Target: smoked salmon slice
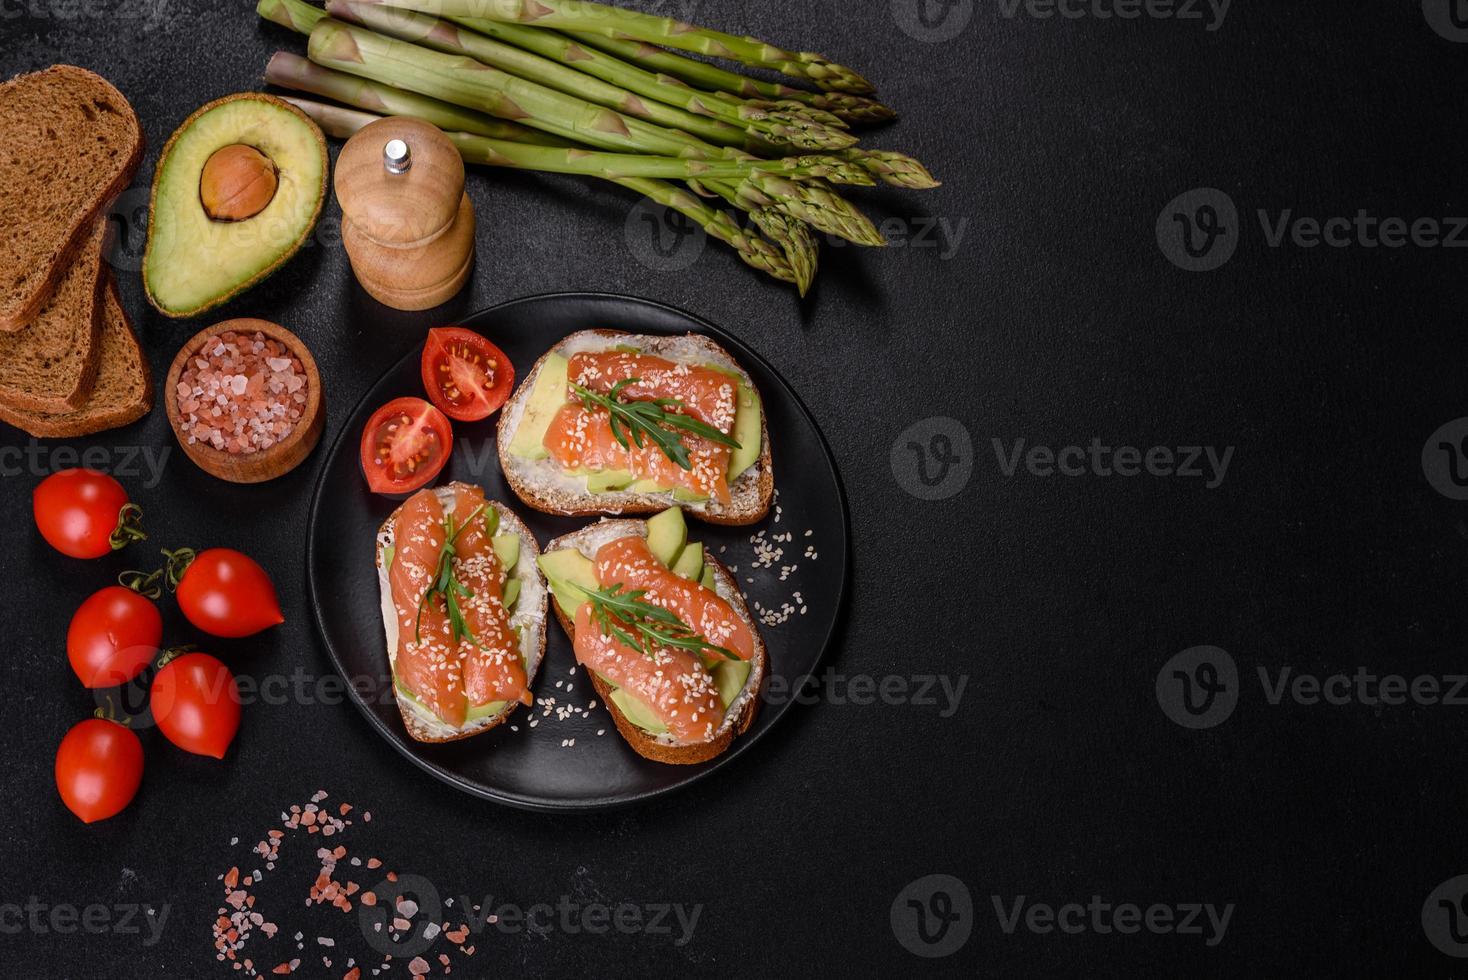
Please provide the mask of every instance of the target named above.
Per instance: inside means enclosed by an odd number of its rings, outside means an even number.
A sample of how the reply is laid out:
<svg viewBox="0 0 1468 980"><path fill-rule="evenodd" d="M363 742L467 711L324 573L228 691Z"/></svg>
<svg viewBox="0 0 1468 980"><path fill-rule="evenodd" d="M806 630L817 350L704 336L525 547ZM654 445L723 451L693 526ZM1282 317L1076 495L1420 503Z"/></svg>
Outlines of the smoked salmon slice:
<svg viewBox="0 0 1468 980"><path fill-rule="evenodd" d="M630 536L605 543L597 552L594 562L598 582L604 587L620 583L628 590L645 590L643 600L650 604L666 608L710 643L728 649L741 659L749 660L754 656L755 640L749 627L715 591L675 573L652 554L644 537Z"/></svg>
<svg viewBox="0 0 1468 980"><path fill-rule="evenodd" d="M481 493L456 489L452 510L456 531L452 563L456 578L471 594L457 599L464 623L479 645L464 637L455 640L444 597L437 594L423 601L435 578L445 540L444 507L433 489L420 490L401 508L394 528L395 555L388 575L400 630L394 671L400 684L449 725L462 728L470 707L505 700L531 701L519 644L502 601L506 572L495 554L481 514L466 528L470 517L487 505Z"/></svg>
<svg viewBox="0 0 1468 980"><path fill-rule="evenodd" d="M467 712L458 647L454 644L443 602L421 602L433 582L444 538L442 506L433 491L421 490L401 508L394 527L395 554L388 574L398 620L398 649L393 667L399 683L435 714L454 727L462 726Z"/></svg>
<svg viewBox="0 0 1468 980"><path fill-rule="evenodd" d="M677 399L682 402L686 413L727 434L732 431L737 410L737 383L734 378L711 368L678 363L651 355L630 352L610 351L599 353L580 353L572 355L568 363L567 379L594 391L607 393L620 381L636 378L636 382L623 389L622 397L629 400Z"/></svg>
<svg viewBox="0 0 1468 980"><path fill-rule="evenodd" d="M502 602L506 572L493 549L493 542L482 516L474 517L476 511L488 506L480 492L457 491L455 505L455 525L464 529L456 536L454 564L458 579L472 594L459 602L463 618L477 644L466 637L460 642L465 690L469 704L479 705L497 701L519 700L526 704L534 703L527 687L526 673L518 638L509 624L509 615ZM474 521L467 527L462 527L472 516Z"/></svg>
<svg viewBox="0 0 1468 980"><path fill-rule="evenodd" d="M602 632L594 616L592 604L586 601L577 609L573 646L578 661L645 703L679 741L696 741L710 738L722 722L724 708L710 674L695 655L686 651L659 647L649 656Z"/></svg>
<svg viewBox="0 0 1468 980"><path fill-rule="evenodd" d="M548 428L542 443L561 467L568 470L623 470L667 488L684 488L699 496L730 502L727 478L731 449L689 433L680 434L689 451L690 470L678 466L650 441L624 448L614 435L607 411L587 408L569 392L570 401L561 407ZM733 429L737 411L737 381L711 368L686 365L646 354L613 352L575 354L568 361L568 381L594 391L607 394L619 381L638 379L621 390L618 397L629 402L673 398L681 403L681 411L729 436Z"/></svg>
<svg viewBox="0 0 1468 980"><path fill-rule="evenodd" d="M581 604L576 613L573 645L578 661L644 702L680 741L709 739L722 723L724 708L711 675L700 656L684 649L655 646L650 656L603 632L590 601ZM652 554L644 537L630 536L603 544L593 559L597 581L604 589L619 584L629 591L644 591L643 601L669 610L711 644L727 648L742 660L752 659L755 647L753 634L728 603L711 590L676 574Z"/></svg>

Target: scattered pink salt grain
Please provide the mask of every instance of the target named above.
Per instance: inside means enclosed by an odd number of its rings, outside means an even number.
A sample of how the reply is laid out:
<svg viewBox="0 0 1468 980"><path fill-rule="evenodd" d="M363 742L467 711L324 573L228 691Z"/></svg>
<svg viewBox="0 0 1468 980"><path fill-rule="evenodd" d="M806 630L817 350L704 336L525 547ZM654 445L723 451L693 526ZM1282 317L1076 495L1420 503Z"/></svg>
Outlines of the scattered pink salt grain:
<svg viewBox="0 0 1468 980"><path fill-rule="evenodd" d="M312 966L303 962L302 955L311 941L303 931L289 932L267 919L268 910L256 911L254 887L276 869L274 859L305 844L318 862L304 905L330 906L347 916L353 928L362 928L354 912L354 899L364 905L386 905L387 918L373 923L373 929L398 938L421 920L423 938L431 942L442 935L455 944L448 952L433 951L439 964L420 956L407 965L408 976L399 980L428 976L453 973L451 953L473 957L476 948L464 944L471 934L466 923L450 929L447 924L425 917L415 900L399 894L383 901L366 886L351 879L351 868L382 869L381 859L355 857L340 839L350 836L355 808L349 803L329 804L326 791L317 791L306 804L292 804L279 812L280 829L267 829L255 845L244 844L251 854L267 859L265 871L233 865L216 876L224 896L215 913L212 929L216 960L229 963L238 976L255 980L268 975L312 975ZM345 934L312 933L324 969L332 970L334 956L344 954L354 935L350 928ZM345 956L343 980L386 979L395 959L387 954L377 967L358 968L351 956ZM266 943L273 947L267 961L258 963L243 954L248 944L255 944L250 952L260 955ZM323 845L315 835L337 834L337 839ZM397 872L380 872L388 882L398 882Z"/></svg>
<svg viewBox="0 0 1468 980"><path fill-rule="evenodd" d="M174 393L179 411L181 435L191 444L204 443L229 454L247 454L268 449L289 436L300 419L307 400L308 382L301 362L281 342L257 332L250 336L227 331L205 339L195 357L185 365Z"/></svg>

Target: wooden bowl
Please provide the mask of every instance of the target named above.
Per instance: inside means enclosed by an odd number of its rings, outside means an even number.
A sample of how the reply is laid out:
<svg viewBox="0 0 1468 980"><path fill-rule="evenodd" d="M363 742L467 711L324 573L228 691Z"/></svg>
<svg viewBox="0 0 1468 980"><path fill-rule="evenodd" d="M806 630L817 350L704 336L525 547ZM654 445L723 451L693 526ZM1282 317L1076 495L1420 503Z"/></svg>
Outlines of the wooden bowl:
<svg viewBox="0 0 1468 980"><path fill-rule="evenodd" d="M184 345L174 359L167 376L164 399L167 416L179 443L187 456L203 470L218 478L235 483L260 483L279 477L298 466L318 444L324 428L323 392L317 364L304 343L292 332L272 322L250 318L239 318L220 322L200 331ZM267 449L249 453L232 454L202 442L190 442L183 430L177 388L187 361L199 352L207 338L229 331L240 333L260 333L281 343L300 361L306 376L307 397L300 419L284 439Z"/></svg>

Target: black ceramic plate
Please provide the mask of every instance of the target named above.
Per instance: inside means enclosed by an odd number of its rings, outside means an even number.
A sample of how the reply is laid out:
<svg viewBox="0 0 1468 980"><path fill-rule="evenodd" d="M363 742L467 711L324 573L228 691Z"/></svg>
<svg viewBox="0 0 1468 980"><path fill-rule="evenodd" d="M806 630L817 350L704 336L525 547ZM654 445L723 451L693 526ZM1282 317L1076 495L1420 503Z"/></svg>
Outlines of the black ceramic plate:
<svg viewBox="0 0 1468 980"><path fill-rule="evenodd" d="M519 709L510 722L470 739L440 745L419 743L407 735L392 695L374 561L374 533L397 503L368 492L358 462L359 435L373 410L396 396L422 396L418 347L387 373L356 407L324 460L308 527L307 577L316 624L336 668L350 683L355 702L382 736L409 759L446 783L487 799L529 809L582 810L620 805L667 792L708 775L746 751L783 716L801 679L814 674L835 630L844 597L848 557L846 503L830 451L805 407L775 369L738 340L694 316L649 301L606 294L572 293L523 298L477 313L462 324L484 334L509 355L521 379L549 346L573 331L601 327L658 335L693 332L710 336L731 352L753 377L763 398L772 444L778 508L757 525L725 529L690 518L690 540L699 540L736 573L754 611L796 607L781 625L759 625L768 647L770 684L754 724L721 757L697 766L669 766L645 760L625 745L603 706L559 720L540 706ZM454 453L440 480L462 480L483 486L487 496L509 503L542 543L597 520L546 516L520 503L502 479L495 449L495 417L480 423L456 423ZM534 695L585 710L595 695L583 669L570 673L575 663L569 640L551 614L545 660L532 686ZM785 552L774 568L754 569L751 537L761 531ZM795 566L781 582L781 566Z"/></svg>

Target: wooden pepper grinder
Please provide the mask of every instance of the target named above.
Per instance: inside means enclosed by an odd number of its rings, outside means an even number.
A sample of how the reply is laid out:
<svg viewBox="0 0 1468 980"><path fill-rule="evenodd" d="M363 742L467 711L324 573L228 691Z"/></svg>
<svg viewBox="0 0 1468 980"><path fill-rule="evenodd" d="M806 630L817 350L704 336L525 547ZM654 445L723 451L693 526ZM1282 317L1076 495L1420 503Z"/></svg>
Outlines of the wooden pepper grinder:
<svg viewBox="0 0 1468 980"><path fill-rule="evenodd" d="M456 294L467 280L473 260L475 218L472 205L464 189L464 165L456 148L436 126L411 117L388 117L365 126L345 144L336 163L334 190L343 214L343 242L355 274L363 288L379 302L401 310L423 310L438 305Z"/></svg>

